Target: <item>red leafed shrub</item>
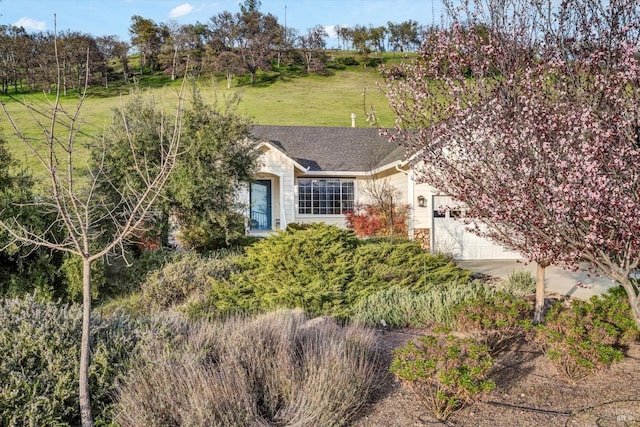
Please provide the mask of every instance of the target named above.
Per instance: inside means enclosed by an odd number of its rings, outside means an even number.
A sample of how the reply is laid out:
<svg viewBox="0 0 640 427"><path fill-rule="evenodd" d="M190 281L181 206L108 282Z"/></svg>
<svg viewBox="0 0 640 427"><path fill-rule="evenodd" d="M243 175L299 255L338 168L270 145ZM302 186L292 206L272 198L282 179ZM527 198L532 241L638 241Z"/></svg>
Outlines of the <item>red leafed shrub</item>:
<svg viewBox="0 0 640 427"><path fill-rule="evenodd" d="M394 206L392 210L388 209L384 209L377 205L356 203L354 210L350 210L345 212L347 227L353 230L360 237L381 237L406 236L407 232L408 206L404 205Z"/></svg>

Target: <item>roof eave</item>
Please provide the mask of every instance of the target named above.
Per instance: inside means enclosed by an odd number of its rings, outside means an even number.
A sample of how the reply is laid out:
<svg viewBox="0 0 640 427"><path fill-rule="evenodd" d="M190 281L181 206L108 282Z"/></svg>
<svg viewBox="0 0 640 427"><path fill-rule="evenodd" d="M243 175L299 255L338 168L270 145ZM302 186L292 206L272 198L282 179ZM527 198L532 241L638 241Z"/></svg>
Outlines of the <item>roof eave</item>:
<svg viewBox="0 0 640 427"><path fill-rule="evenodd" d="M275 150L283 156L287 158L292 165L297 169L303 172L306 172L310 169L305 167L298 162L292 158L284 151L278 147L268 141L262 141L254 148L257 150L264 147L268 149Z"/></svg>

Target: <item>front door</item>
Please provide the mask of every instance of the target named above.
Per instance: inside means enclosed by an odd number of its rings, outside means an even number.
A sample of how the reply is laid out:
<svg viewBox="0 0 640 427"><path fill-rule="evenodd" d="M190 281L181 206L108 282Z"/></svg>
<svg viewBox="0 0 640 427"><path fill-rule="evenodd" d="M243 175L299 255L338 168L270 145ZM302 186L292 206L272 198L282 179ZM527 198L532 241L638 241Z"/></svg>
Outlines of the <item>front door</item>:
<svg viewBox="0 0 640 427"><path fill-rule="evenodd" d="M250 213L251 223L250 228L253 230L271 230L272 226L272 215L271 211L272 207L271 194L271 180L257 180L251 184L250 193Z"/></svg>

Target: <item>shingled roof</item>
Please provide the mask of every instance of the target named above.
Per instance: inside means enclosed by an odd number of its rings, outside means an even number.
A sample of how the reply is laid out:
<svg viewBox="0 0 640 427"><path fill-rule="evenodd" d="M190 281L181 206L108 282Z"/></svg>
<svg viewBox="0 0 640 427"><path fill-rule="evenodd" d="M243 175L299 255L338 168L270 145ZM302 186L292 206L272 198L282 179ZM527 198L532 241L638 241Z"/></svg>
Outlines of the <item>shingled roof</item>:
<svg viewBox="0 0 640 427"><path fill-rule="evenodd" d="M278 126L256 125L253 129L253 137L260 142L269 142L280 149L291 158L310 171L361 172L367 172L404 159L404 150L400 145L389 142L387 138L380 136L375 128L289 126Z"/></svg>

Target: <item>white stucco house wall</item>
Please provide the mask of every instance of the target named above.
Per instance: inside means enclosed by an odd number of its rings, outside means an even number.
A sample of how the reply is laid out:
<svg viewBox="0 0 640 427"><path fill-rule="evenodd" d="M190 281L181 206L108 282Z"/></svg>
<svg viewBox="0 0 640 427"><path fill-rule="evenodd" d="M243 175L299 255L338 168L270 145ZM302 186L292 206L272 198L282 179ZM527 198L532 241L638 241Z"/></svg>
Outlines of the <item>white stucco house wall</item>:
<svg viewBox="0 0 640 427"><path fill-rule="evenodd" d="M321 222L345 227L344 211L353 208L354 203L368 201L364 183L371 178L385 180L399 191L403 203L409 205L409 238L418 240L428 249L453 255L456 259L519 259L519 255L465 230L465 225L455 218L463 212L440 211L442 206L451 205L450 198L424 184L416 183L410 163L405 160L403 147L390 142L373 128L289 126L271 126L257 125L252 129L259 153L260 168L255 180L241 197L247 207L248 233L252 235L264 235L287 228L287 224Z"/></svg>

